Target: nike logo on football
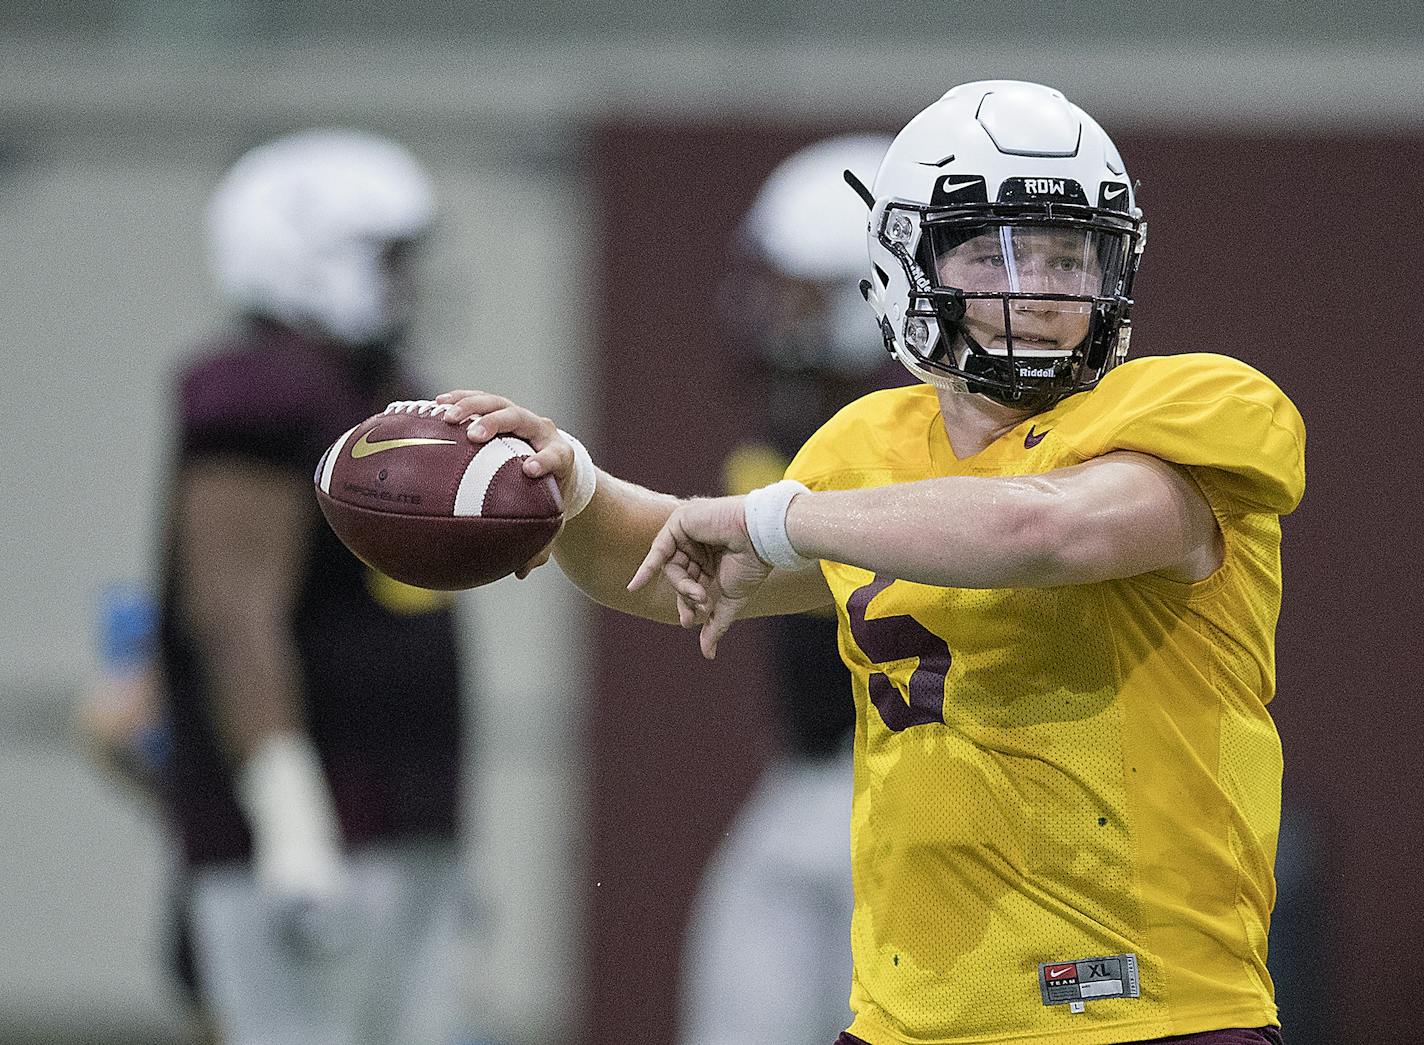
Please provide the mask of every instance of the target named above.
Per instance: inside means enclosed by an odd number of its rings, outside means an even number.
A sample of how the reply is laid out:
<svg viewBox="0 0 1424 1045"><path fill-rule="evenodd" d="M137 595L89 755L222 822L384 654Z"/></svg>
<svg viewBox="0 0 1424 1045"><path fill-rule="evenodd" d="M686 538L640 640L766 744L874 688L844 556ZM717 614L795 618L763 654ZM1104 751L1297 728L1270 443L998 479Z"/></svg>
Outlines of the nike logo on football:
<svg viewBox="0 0 1424 1045"><path fill-rule="evenodd" d="M370 441L370 434L369 430L352 446L350 456L354 459L359 459L389 450L409 446L443 444L456 445L458 441L453 439L425 438L398 438L374 442Z"/></svg>
<svg viewBox="0 0 1424 1045"><path fill-rule="evenodd" d="M1126 186L1119 185L1106 187L1103 191L1103 196L1105 201L1113 201L1126 192Z"/></svg>
<svg viewBox="0 0 1424 1045"><path fill-rule="evenodd" d="M1042 433L1035 434L1034 427L1032 424L1024 440L1024 445L1025 449L1031 449L1038 445L1052 430L1046 430Z"/></svg>

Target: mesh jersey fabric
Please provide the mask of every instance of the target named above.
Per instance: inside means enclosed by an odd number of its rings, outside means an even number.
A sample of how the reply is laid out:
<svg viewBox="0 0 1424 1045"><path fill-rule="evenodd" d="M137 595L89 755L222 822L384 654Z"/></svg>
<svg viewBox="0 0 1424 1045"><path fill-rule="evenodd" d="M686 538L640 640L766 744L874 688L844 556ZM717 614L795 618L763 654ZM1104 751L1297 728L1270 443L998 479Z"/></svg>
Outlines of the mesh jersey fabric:
<svg viewBox="0 0 1424 1045"><path fill-rule="evenodd" d="M1092 1045L1278 1022L1265 958L1280 804L1282 750L1266 706L1274 694L1274 634L1281 594L1279 515L1292 511L1304 490L1304 424L1286 396L1257 370L1221 355L1192 354L1135 360L1112 370L1096 388L1031 417L971 458L954 457L933 388L923 385L872 393L842 410L805 445L786 473L814 490L863 488L939 477L1037 475L1122 449L1147 453L1186 467L1211 504L1224 538L1225 561L1210 577L1192 584L1153 574L1089 585L995 590L957 589L909 583L830 561L821 564L837 605L841 656L852 674L857 713L852 848L857 903L853 923L852 1033L872 1044L1014 1042ZM1138 956L1141 997L1090 999L1082 1013L1042 1003L1038 965L1127 953Z"/></svg>

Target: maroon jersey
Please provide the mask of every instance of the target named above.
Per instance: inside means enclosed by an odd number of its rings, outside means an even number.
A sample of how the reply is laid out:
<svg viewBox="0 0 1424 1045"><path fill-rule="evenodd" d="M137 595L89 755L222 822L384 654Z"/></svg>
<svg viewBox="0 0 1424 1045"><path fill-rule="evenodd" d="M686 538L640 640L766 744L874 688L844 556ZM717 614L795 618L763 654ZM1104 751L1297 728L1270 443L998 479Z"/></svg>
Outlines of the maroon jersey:
<svg viewBox="0 0 1424 1045"><path fill-rule="evenodd" d="M313 501L305 564L290 629L302 670L305 721L323 762L347 845L408 838L452 838L457 830L462 748L459 665L453 616L446 601L411 612L381 599L382 581L345 549L324 523ZM394 398L413 397L390 352L352 349L307 338L268 324L254 324L234 339L212 346L181 371L177 392L177 473L199 460L219 458L263 463L307 482L327 445ZM162 600L161 650L174 740L170 805L190 865L249 859L251 841L232 789L231 770L214 726L212 687L199 648L189 628L176 573L178 535L169 525Z"/></svg>

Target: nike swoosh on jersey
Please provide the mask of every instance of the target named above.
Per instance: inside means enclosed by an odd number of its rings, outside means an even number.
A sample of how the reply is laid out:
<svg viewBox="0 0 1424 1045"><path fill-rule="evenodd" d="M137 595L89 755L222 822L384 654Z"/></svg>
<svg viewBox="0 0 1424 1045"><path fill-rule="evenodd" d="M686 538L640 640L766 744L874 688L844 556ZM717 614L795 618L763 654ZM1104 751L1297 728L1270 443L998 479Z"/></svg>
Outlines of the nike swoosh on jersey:
<svg viewBox="0 0 1424 1045"><path fill-rule="evenodd" d="M1032 424L1024 440L1024 445L1025 449L1031 449L1038 445L1052 430L1046 430L1042 433L1035 434L1034 427Z"/></svg>
<svg viewBox="0 0 1424 1045"><path fill-rule="evenodd" d="M369 441L371 432L367 431L352 447L349 455L354 459L359 459L389 450L410 446L443 444L456 445L458 440L433 438L399 438L373 442Z"/></svg>

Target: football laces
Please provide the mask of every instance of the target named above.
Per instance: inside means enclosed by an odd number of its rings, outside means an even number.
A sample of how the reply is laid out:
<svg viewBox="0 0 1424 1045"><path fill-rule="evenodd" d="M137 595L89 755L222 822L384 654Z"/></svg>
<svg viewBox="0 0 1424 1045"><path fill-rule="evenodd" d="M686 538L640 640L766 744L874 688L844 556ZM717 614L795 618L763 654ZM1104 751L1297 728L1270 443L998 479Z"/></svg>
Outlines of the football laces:
<svg viewBox="0 0 1424 1045"><path fill-rule="evenodd" d="M383 415L401 413L412 414L423 417L441 417L450 409L450 405L422 399L423 400L396 401L392 402L382 411Z"/></svg>

